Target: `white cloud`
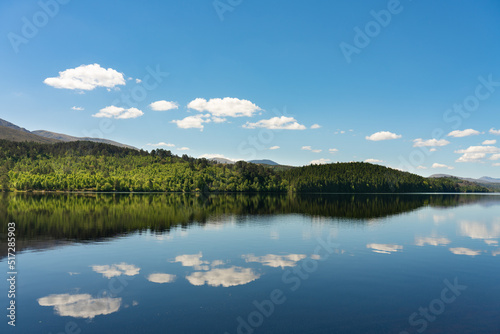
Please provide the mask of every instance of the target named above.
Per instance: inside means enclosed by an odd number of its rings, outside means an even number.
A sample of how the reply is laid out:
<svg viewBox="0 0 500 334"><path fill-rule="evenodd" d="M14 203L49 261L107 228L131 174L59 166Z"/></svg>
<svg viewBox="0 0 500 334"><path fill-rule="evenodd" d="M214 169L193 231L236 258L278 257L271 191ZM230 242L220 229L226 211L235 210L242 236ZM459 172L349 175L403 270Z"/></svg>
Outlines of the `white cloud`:
<svg viewBox="0 0 500 334"><path fill-rule="evenodd" d="M105 118L126 119L141 117L144 113L140 110L136 108L132 108L126 109L121 107L117 107L112 105L113 106L108 106L102 109L97 113L91 116L98 118Z"/></svg>
<svg viewBox="0 0 500 334"><path fill-rule="evenodd" d="M498 167L499 165L500 167L500 163L493 163L492 166Z"/></svg>
<svg viewBox="0 0 500 334"><path fill-rule="evenodd" d="M484 153L466 153L464 154L455 161L458 162L479 162L483 159L485 158L486 154Z"/></svg>
<svg viewBox="0 0 500 334"><path fill-rule="evenodd" d="M495 239L500 238L500 223L492 223L489 229L485 223L470 221L460 221L460 231L461 235L469 237L473 239L484 239L482 240L491 239Z"/></svg>
<svg viewBox="0 0 500 334"><path fill-rule="evenodd" d="M268 149L272 150L275 150L280 149L280 146L273 146Z"/></svg>
<svg viewBox="0 0 500 334"><path fill-rule="evenodd" d="M170 143L160 142L156 144L150 144L152 143L145 144L148 146L152 146L157 147L161 146L168 147L175 147L175 145Z"/></svg>
<svg viewBox="0 0 500 334"><path fill-rule="evenodd" d="M500 135L500 130L497 130L493 128L492 127L489 131L490 134L499 135Z"/></svg>
<svg viewBox="0 0 500 334"><path fill-rule="evenodd" d="M477 250L474 250L462 247L458 247L456 248L451 248L449 249L453 254L460 255L475 256L480 255L481 251Z"/></svg>
<svg viewBox="0 0 500 334"><path fill-rule="evenodd" d="M85 109L82 107L73 106L71 109L77 111L82 111Z"/></svg>
<svg viewBox="0 0 500 334"><path fill-rule="evenodd" d="M306 255L300 254L278 255L272 254L268 254L264 256L259 257L252 254L248 254L241 257L247 262L255 262L263 264L264 266L285 268L286 267L293 267L297 265L298 261L306 258Z"/></svg>
<svg viewBox="0 0 500 334"><path fill-rule="evenodd" d="M248 129L261 128L287 130L304 130L307 128L303 125L298 123L295 118L282 116L280 117L274 117L270 119L266 120L261 120L255 123L247 122L243 127Z"/></svg>
<svg viewBox="0 0 500 334"><path fill-rule="evenodd" d="M368 140L375 141L390 140L394 139L398 139L402 137L402 135L397 135L397 134L386 131L381 131L365 137Z"/></svg>
<svg viewBox="0 0 500 334"><path fill-rule="evenodd" d="M417 166L417 170L418 169L424 170L428 168L424 166L423 166Z"/></svg>
<svg viewBox="0 0 500 334"><path fill-rule="evenodd" d="M435 162L432 166L432 168L446 168L451 170L455 168L454 167L448 166L444 164L436 163Z"/></svg>
<svg viewBox="0 0 500 334"><path fill-rule="evenodd" d="M413 141L414 143L413 147L426 147L445 146L449 144L450 144L450 142L444 139L439 140L435 139L432 139L424 140L420 138L418 138Z"/></svg>
<svg viewBox="0 0 500 334"><path fill-rule="evenodd" d="M482 142L482 145L495 145L497 142L497 140L486 140Z"/></svg>
<svg viewBox="0 0 500 334"><path fill-rule="evenodd" d="M174 275L163 273L153 273L155 274L150 274L147 278L148 281L155 283L163 284L164 283L170 283L175 281L176 277L176 275Z"/></svg>
<svg viewBox="0 0 500 334"><path fill-rule="evenodd" d="M188 116L181 120L174 120L170 122L177 124L178 127L184 129L197 128L201 130L201 132L204 128L204 123L208 123L212 120L206 118L210 115L198 115L194 116Z"/></svg>
<svg viewBox="0 0 500 334"><path fill-rule="evenodd" d="M67 316L77 318L83 318L92 319L96 316L110 314L118 311L121 304L121 298L92 298L92 296L88 294L78 294L74 295L68 294L61 294L57 295L50 295L37 300L40 306L53 306L55 311L60 316Z"/></svg>
<svg viewBox="0 0 500 334"><path fill-rule="evenodd" d="M315 165L327 164L332 161L330 159L320 158L322 159L313 160L308 164Z"/></svg>
<svg viewBox="0 0 500 334"><path fill-rule="evenodd" d="M302 146L302 148L300 149L305 150L312 150L312 147L310 146Z"/></svg>
<svg viewBox="0 0 500 334"><path fill-rule="evenodd" d="M182 147L177 149L180 151L187 151L191 149L187 147L186 147Z"/></svg>
<svg viewBox="0 0 500 334"><path fill-rule="evenodd" d="M233 267L224 269L218 268L203 272L195 272L185 278L192 284L196 286L201 286L205 284L215 287L219 286L228 287L247 284L259 278L261 274L255 273L252 269L233 266Z"/></svg>
<svg viewBox="0 0 500 334"><path fill-rule="evenodd" d="M389 254L395 252L397 252L403 249L403 246L399 245L391 244L377 244L373 243L371 244L367 244L366 246L367 248L371 248L373 252L385 254Z"/></svg>
<svg viewBox="0 0 500 334"><path fill-rule="evenodd" d="M451 132L446 136L457 137L464 137L474 135L479 135L480 133L479 131L472 129L467 129L465 130L456 130Z"/></svg>
<svg viewBox="0 0 500 334"><path fill-rule="evenodd" d="M136 78L135 81L138 85L140 83L143 81L140 79Z"/></svg>
<svg viewBox="0 0 500 334"><path fill-rule="evenodd" d="M314 124L309 128L314 129L318 129L322 127L318 124Z"/></svg>
<svg viewBox="0 0 500 334"><path fill-rule="evenodd" d="M494 154L492 155L491 155L489 159L492 160L499 160L500 158L500 154Z"/></svg>
<svg viewBox="0 0 500 334"><path fill-rule="evenodd" d="M420 246L430 245L435 246L445 246L452 242L447 238L443 237L420 237L415 239L415 245Z"/></svg>
<svg viewBox="0 0 500 334"><path fill-rule="evenodd" d="M262 109L253 103L247 100L241 100L237 98L231 98L227 97L222 99L218 98L207 100L202 98L198 98L190 102L187 106L189 109L193 109L202 112L208 112L214 116L223 117L250 117Z"/></svg>
<svg viewBox="0 0 500 334"><path fill-rule="evenodd" d="M329 151L329 153L334 154L338 152L339 150L334 148L330 148Z"/></svg>
<svg viewBox="0 0 500 334"><path fill-rule="evenodd" d="M93 271L101 274L105 277L109 279L113 277L124 275L129 276L134 276L139 274L140 268L130 264L124 263L119 264L105 265L95 265L91 266Z"/></svg>
<svg viewBox="0 0 500 334"><path fill-rule="evenodd" d="M315 149L311 151L314 153L320 153L323 151L320 149Z"/></svg>
<svg viewBox="0 0 500 334"><path fill-rule="evenodd" d="M485 154L494 153L500 153L500 148L492 146L471 146L464 150L458 150L454 152L457 153L487 153Z"/></svg>
<svg viewBox="0 0 500 334"><path fill-rule="evenodd" d="M59 73L59 77L45 78L44 83L50 86L61 89L67 89L92 90L98 87L112 88L118 85L125 85L126 83L123 74L111 68L106 69L101 67L99 64L92 64L88 65L82 65L73 69L68 69Z"/></svg>
<svg viewBox="0 0 500 334"><path fill-rule="evenodd" d="M369 158L370 159L367 159L363 162L372 163L381 163L385 161L381 160Z"/></svg>
<svg viewBox="0 0 500 334"><path fill-rule="evenodd" d="M216 117L212 117L211 120L215 123L223 123L227 121L227 119L225 118Z"/></svg>
<svg viewBox="0 0 500 334"><path fill-rule="evenodd" d="M432 148L428 150L431 152L434 152L438 150L436 148Z"/></svg>
<svg viewBox="0 0 500 334"><path fill-rule="evenodd" d="M166 111L171 110L178 109L178 103L164 100L160 100L152 103L148 106L153 110L158 111Z"/></svg>

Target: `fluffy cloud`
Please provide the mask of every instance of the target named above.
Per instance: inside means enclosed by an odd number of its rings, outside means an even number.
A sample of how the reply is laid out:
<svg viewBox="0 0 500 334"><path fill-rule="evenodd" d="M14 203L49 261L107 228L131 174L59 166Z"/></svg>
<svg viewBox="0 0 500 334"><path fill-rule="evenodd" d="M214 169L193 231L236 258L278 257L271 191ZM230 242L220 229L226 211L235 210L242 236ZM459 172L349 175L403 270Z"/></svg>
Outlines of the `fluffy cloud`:
<svg viewBox="0 0 500 334"><path fill-rule="evenodd" d="M500 238L500 222L495 222L490 225L490 229L485 223L472 221L460 221L460 231L461 235L469 237L473 239L481 239L483 240Z"/></svg>
<svg viewBox="0 0 500 334"><path fill-rule="evenodd" d="M192 267L197 270L207 270L209 269L208 265L211 264L207 261L205 261L201 260L202 256L203 256L201 251L197 254L188 254L177 256L173 262L177 262L182 264L182 266L188 267Z"/></svg>
<svg viewBox="0 0 500 334"><path fill-rule="evenodd" d="M306 255L300 254L278 255L272 254L268 254L264 256L259 257L252 254L248 254L241 257L247 262L255 262L260 263L265 266L274 267L281 267L282 269L286 267L293 267L297 265L298 261L302 260L302 259L306 258Z"/></svg>
<svg viewBox="0 0 500 334"><path fill-rule="evenodd" d="M176 275L174 275L163 273L156 273L149 275L147 278L148 281L155 283L163 284L164 283L169 283L173 282L176 278Z"/></svg>
<svg viewBox="0 0 500 334"><path fill-rule="evenodd" d="M140 268L130 264L124 263L119 264L105 265L95 265L91 266L93 271L101 274L105 277L109 279L113 277L124 275L129 276L134 276L140 273Z"/></svg>
<svg viewBox="0 0 500 334"><path fill-rule="evenodd" d="M456 248L451 248L449 249L453 254L460 255L475 256L480 255L481 251L477 250L474 250L462 247L458 247Z"/></svg>
<svg viewBox="0 0 500 334"><path fill-rule="evenodd" d="M482 142L482 145L495 145L497 142L497 140L486 140Z"/></svg>
<svg viewBox="0 0 500 334"><path fill-rule="evenodd" d="M161 147L159 146L170 147L175 147L175 145L170 143L160 142L156 144L150 144L152 143L145 144L148 146Z"/></svg>
<svg viewBox="0 0 500 334"><path fill-rule="evenodd" d="M275 150L280 149L280 146L273 146L268 149L272 150Z"/></svg>
<svg viewBox="0 0 500 334"><path fill-rule="evenodd" d="M318 124L314 124L309 128L314 129L318 129L322 127Z"/></svg>
<svg viewBox="0 0 500 334"><path fill-rule="evenodd" d="M397 135L397 134L386 131L381 131L365 137L368 140L375 141L390 140L394 139L398 139L402 137L402 135Z"/></svg>
<svg viewBox="0 0 500 334"><path fill-rule="evenodd" d="M249 283L259 278L261 274L255 273L252 269L233 266L230 268L221 268L211 269L210 271L202 272L195 272L185 278L192 284L196 286L200 286L206 284L210 286L217 287L217 286L228 287L242 285Z"/></svg>
<svg viewBox="0 0 500 334"><path fill-rule="evenodd" d="M397 252L403 249L403 246L399 245L391 244L377 244L373 243L371 244L367 244L366 247L372 249L373 252L378 253L385 254L389 254L395 252Z"/></svg>
<svg viewBox="0 0 500 334"><path fill-rule="evenodd" d="M367 159L363 162L372 163L381 163L385 161L381 160L369 158L370 159Z"/></svg>
<svg viewBox="0 0 500 334"><path fill-rule="evenodd" d="M492 127L489 131L490 134L499 135L500 135L500 130L497 130L493 128Z"/></svg>
<svg viewBox="0 0 500 334"><path fill-rule="evenodd" d="M227 97L222 99L218 98L207 100L202 98L198 98L190 102L187 106L189 109L193 109L202 112L207 112L214 116L223 117L250 117L262 109L253 103L247 100L241 100L237 98L231 98Z"/></svg>
<svg viewBox="0 0 500 334"><path fill-rule="evenodd" d="M454 152L457 153L487 153L485 154L494 153L500 153L500 148L499 148L492 146L470 146L470 147L464 150L458 150Z"/></svg>
<svg viewBox="0 0 500 334"><path fill-rule="evenodd" d="M418 169L424 170L428 168L424 166L423 166L417 166L417 170Z"/></svg>
<svg viewBox="0 0 500 334"><path fill-rule="evenodd" d="M178 105L176 102L172 102L164 100L160 100L152 103L148 106L153 110L158 111L166 111L171 110L178 109Z"/></svg>
<svg viewBox="0 0 500 334"><path fill-rule="evenodd" d="M207 117L211 116L206 114L204 115L188 116L181 120L174 120L170 122L177 124L178 127L184 129L197 128L203 131L204 127L204 123L208 123L212 121Z"/></svg>
<svg viewBox="0 0 500 334"><path fill-rule="evenodd" d="M464 137L474 135L479 135L480 133L479 131L472 129L467 129L465 130L456 130L451 132L446 136L457 137Z"/></svg>
<svg viewBox="0 0 500 334"><path fill-rule="evenodd" d="M82 65L73 69L68 69L59 73L59 77L45 78L44 83L50 86L61 89L72 89L86 90L90 91L98 87L112 88L118 85L125 85L126 83L123 74L111 68L106 69L101 67L99 64L91 64L89 65Z"/></svg>
<svg viewBox="0 0 500 334"><path fill-rule="evenodd" d="M303 125L298 123L295 118L282 116L280 117L274 117L270 119L266 120L261 120L255 123L247 122L243 127L248 129L261 128L285 130L304 130L307 128Z"/></svg>
<svg viewBox="0 0 500 334"><path fill-rule="evenodd" d="M330 159L321 158L321 159L313 160L308 164L314 165L327 164L332 161Z"/></svg>
<svg viewBox="0 0 500 334"><path fill-rule="evenodd" d="M85 109L82 107L73 106L71 109L77 111L82 111Z"/></svg>
<svg viewBox="0 0 500 334"><path fill-rule="evenodd" d="M500 158L500 154L494 154L488 159L493 160L499 160Z"/></svg>
<svg viewBox="0 0 500 334"><path fill-rule="evenodd" d="M338 152L339 150L334 148L330 148L329 151L329 153L334 154Z"/></svg>
<svg viewBox="0 0 500 334"><path fill-rule="evenodd" d="M112 105L102 109L97 113L91 116L101 118L129 119L134 118L141 117L144 113L140 110L136 108L132 108L126 109L121 107L117 107Z"/></svg>
<svg viewBox="0 0 500 334"><path fill-rule="evenodd" d="M305 150L312 150L312 147L310 146L304 146L300 149Z"/></svg>
<svg viewBox="0 0 500 334"><path fill-rule="evenodd" d="M92 296L88 294L78 294L74 295L68 294L61 294L57 295L50 295L37 300L40 306L52 306L58 315L63 316L68 316L76 318L81 318L92 319L96 316L110 314L118 311L121 304L121 298L92 298Z"/></svg>
<svg viewBox="0 0 500 334"><path fill-rule="evenodd" d="M426 147L445 146L451 143L450 142L444 139L439 140L435 139L432 139L424 140L420 138L418 138L413 141L414 143L413 147Z"/></svg>
<svg viewBox="0 0 500 334"><path fill-rule="evenodd" d="M436 163L435 162L432 166L432 168L436 169L437 168L446 168L451 170L455 168L454 167L448 166L444 164Z"/></svg>
<svg viewBox="0 0 500 334"><path fill-rule="evenodd" d="M486 157L486 153L466 153L464 154L455 161L457 162L479 162Z"/></svg>
<svg viewBox="0 0 500 334"><path fill-rule="evenodd" d="M180 151L187 151L191 149L187 147L186 147L182 147L177 149Z"/></svg>

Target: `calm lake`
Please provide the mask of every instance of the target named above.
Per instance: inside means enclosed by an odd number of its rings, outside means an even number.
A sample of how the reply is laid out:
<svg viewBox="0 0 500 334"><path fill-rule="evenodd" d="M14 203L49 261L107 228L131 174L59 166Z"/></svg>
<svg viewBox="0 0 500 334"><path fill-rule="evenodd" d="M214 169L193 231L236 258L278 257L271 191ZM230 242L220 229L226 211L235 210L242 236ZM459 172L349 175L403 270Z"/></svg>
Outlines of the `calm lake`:
<svg viewBox="0 0 500 334"><path fill-rule="evenodd" d="M33 333L406 333L500 333L500 196L492 195L419 194L389 195L262 195L226 194L217 195L155 194L114 195L96 194L9 194L2 197L0 205L1 231L0 269L7 277L7 222L16 222L16 328L7 325L9 283L3 278L0 285L3 314L2 332Z"/></svg>

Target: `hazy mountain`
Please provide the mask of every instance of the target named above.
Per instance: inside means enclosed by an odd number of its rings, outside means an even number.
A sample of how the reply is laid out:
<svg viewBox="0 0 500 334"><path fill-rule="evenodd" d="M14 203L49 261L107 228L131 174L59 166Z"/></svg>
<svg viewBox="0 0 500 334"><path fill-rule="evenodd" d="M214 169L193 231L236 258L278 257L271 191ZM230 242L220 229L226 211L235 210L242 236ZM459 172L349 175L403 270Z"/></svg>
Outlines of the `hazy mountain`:
<svg viewBox="0 0 500 334"><path fill-rule="evenodd" d="M31 133L47 138L55 139L59 141L67 142L78 141L87 141L103 143L121 147L133 149L137 149L135 147L120 143L110 140L100 138L82 137L76 137L68 135L56 133L44 130L36 130Z"/></svg>
<svg viewBox="0 0 500 334"><path fill-rule="evenodd" d="M252 160L248 161L248 162L256 164L261 164L270 165L274 166L279 165L279 164L271 160L265 159L261 160Z"/></svg>
<svg viewBox="0 0 500 334"><path fill-rule="evenodd" d="M49 143L49 144L58 142L58 140L43 137L33 134L28 131L21 128L17 129L13 127L0 126L0 139L12 141L17 142L23 142L28 141L40 143Z"/></svg>
<svg viewBox="0 0 500 334"><path fill-rule="evenodd" d="M500 183L500 178L493 178L485 176L484 176L480 178L477 180L479 181L494 183Z"/></svg>
<svg viewBox="0 0 500 334"><path fill-rule="evenodd" d="M218 157L213 157L215 158L206 159L210 161L214 161L220 164L234 164L235 162L235 161L224 158Z"/></svg>
<svg viewBox="0 0 500 334"><path fill-rule="evenodd" d="M82 137L76 137L68 135L56 133L44 130L39 130L31 132L14 124L0 118L0 139L2 139L19 142L26 141L31 141L41 143L71 142L72 141L88 141L108 144L124 148L137 149L135 147L110 140L98 138Z"/></svg>

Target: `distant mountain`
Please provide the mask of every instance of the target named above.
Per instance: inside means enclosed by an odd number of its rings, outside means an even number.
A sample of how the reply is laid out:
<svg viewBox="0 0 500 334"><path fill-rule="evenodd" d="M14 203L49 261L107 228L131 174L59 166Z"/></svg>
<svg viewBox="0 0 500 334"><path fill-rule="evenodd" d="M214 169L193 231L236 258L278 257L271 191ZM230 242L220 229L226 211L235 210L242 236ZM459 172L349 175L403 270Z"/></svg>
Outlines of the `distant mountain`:
<svg viewBox="0 0 500 334"><path fill-rule="evenodd" d="M264 159L262 160L252 160L248 161L248 162L256 164L261 164L275 166L279 165L279 164L271 160Z"/></svg>
<svg viewBox="0 0 500 334"><path fill-rule="evenodd" d="M58 142L58 140L43 137L33 134L26 130L21 128L17 129L13 127L0 126L0 139L12 141L17 142L23 142L28 141L40 143L50 144Z"/></svg>
<svg viewBox="0 0 500 334"><path fill-rule="evenodd" d="M0 119L0 126L2 126L17 130L23 131L24 132L29 132L27 133L31 132L14 124L9 122L2 119Z"/></svg>
<svg viewBox="0 0 500 334"><path fill-rule="evenodd" d="M30 141L34 142L43 143L69 142L76 141L88 141L108 144L120 147L134 149L138 148L110 140L98 138L84 137L76 137L52 132L44 130L39 130L31 132L14 124L0 118L0 139L8 140L18 142Z"/></svg>
<svg viewBox="0 0 500 334"><path fill-rule="evenodd" d="M220 164L234 164L235 162L235 161L224 158L218 157L213 157L215 158L206 159L210 161L214 161Z"/></svg>
<svg viewBox="0 0 500 334"><path fill-rule="evenodd" d="M100 138L82 137L76 137L68 135L56 133L44 130L37 130L32 132L32 133L42 137L54 139L60 141L66 142L79 141L87 141L96 142L114 145L115 146L133 149L138 149L134 147L124 144L119 143L114 141Z"/></svg>
<svg viewBox="0 0 500 334"><path fill-rule="evenodd" d="M484 176L480 178L477 180L479 181L494 183L500 183L500 178L493 178L485 176Z"/></svg>

